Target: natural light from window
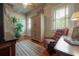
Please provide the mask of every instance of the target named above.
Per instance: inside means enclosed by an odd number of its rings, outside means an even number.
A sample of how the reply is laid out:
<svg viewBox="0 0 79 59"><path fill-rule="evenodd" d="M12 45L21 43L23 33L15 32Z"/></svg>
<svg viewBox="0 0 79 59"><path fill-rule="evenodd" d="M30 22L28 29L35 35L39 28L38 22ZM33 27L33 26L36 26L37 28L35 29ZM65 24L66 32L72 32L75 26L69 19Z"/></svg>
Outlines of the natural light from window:
<svg viewBox="0 0 79 59"><path fill-rule="evenodd" d="M31 27L31 18L29 18L28 21L28 28L30 31Z"/></svg>
<svg viewBox="0 0 79 59"><path fill-rule="evenodd" d="M56 10L56 19L63 18L61 17L65 17L65 8L60 9Z"/></svg>
<svg viewBox="0 0 79 59"><path fill-rule="evenodd" d="M68 7L64 6L66 7L58 8L60 9L57 8L54 12L54 29L62 29L68 26L68 20L69 22L68 15Z"/></svg>

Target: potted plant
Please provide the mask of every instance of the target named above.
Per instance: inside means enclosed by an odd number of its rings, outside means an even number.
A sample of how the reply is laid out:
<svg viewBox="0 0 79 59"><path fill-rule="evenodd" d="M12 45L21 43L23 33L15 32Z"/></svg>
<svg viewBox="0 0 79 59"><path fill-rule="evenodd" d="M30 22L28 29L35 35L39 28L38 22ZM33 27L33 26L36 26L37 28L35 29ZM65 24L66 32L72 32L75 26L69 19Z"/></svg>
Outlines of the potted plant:
<svg viewBox="0 0 79 59"><path fill-rule="evenodd" d="M17 38L21 36L22 29L23 25L20 23L18 21L16 17L11 17L12 21L13 25L14 23L15 31L15 37L17 37Z"/></svg>
<svg viewBox="0 0 79 59"><path fill-rule="evenodd" d="M22 30L23 25L21 23L17 23L15 29L16 33L15 31L15 36L18 37L20 37Z"/></svg>

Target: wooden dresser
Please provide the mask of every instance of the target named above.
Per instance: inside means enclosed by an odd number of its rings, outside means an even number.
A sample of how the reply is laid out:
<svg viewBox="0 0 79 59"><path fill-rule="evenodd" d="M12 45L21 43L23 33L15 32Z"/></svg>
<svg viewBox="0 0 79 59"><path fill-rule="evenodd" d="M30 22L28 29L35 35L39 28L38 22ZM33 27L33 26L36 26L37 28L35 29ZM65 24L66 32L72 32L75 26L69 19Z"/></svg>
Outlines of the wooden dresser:
<svg viewBox="0 0 79 59"><path fill-rule="evenodd" d="M5 39L5 33L4 35L6 28L5 30L4 27L4 4L2 3L0 3L0 56L15 56L15 47L16 39L10 39L12 40L8 39ZM7 27L8 27L7 25L6 29ZM6 20L6 19L5 18L5 20Z"/></svg>
<svg viewBox="0 0 79 59"><path fill-rule="evenodd" d="M15 39L13 40L12 40L0 42L0 56L15 56L15 51L16 53L15 48L16 39Z"/></svg>

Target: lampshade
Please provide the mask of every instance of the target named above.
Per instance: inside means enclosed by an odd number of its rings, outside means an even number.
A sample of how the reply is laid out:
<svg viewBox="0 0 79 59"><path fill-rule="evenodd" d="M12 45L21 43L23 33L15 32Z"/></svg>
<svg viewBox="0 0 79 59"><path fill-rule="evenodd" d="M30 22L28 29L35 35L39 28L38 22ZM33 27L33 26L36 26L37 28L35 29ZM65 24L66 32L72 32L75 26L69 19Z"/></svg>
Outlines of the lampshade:
<svg viewBox="0 0 79 59"><path fill-rule="evenodd" d="M75 21L79 21L79 12L76 12L72 14L71 20Z"/></svg>

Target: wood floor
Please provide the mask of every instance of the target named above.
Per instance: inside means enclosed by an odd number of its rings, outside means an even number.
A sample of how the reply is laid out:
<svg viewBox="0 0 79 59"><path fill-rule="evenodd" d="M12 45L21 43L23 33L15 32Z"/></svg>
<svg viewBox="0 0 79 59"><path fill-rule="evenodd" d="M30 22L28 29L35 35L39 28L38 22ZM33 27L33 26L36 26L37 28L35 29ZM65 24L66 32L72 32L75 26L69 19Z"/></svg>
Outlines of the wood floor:
<svg viewBox="0 0 79 59"><path fill-rule="evenodd" d="M16 56L47 56L48 54L48 53L44 47L35 43L30 40L21 40L23 41L18 41L16 44Z"/></svg>

